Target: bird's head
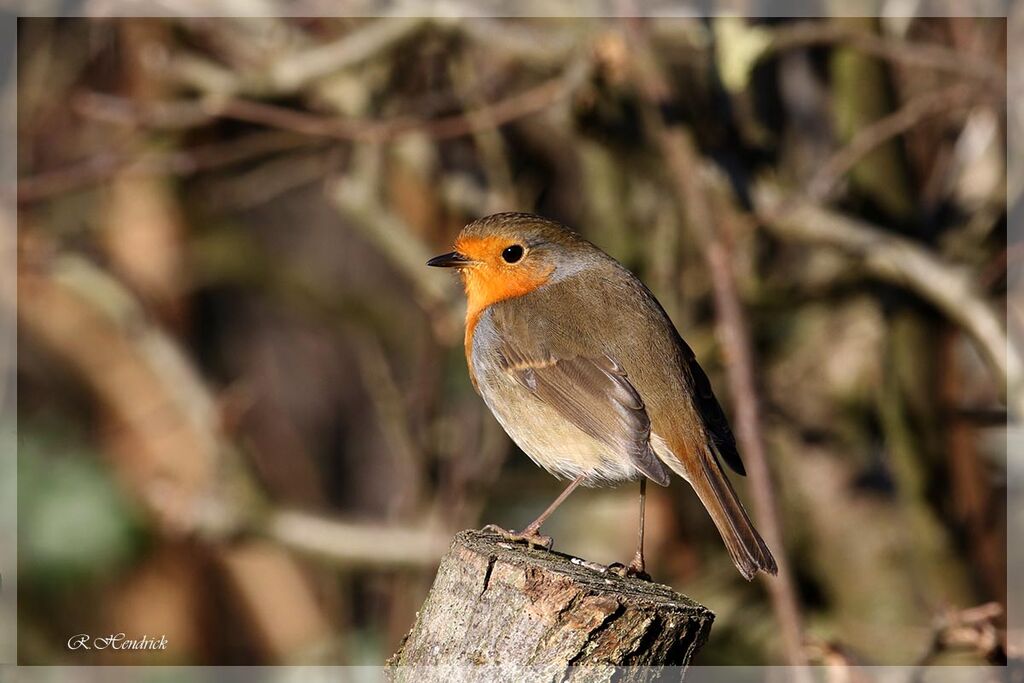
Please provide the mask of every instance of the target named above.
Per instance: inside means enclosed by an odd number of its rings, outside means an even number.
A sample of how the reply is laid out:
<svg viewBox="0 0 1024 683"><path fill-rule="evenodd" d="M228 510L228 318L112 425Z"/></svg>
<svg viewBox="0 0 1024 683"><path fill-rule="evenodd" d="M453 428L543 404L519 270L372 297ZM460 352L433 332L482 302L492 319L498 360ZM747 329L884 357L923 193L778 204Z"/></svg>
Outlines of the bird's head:
<svg viewBox="0 0 1024 683"><path fill-rule="evenodd" d="M466 293L470 310L479 310L495 302L527 294L554 280L578 271L589 261L596 248L564 226L539 216L523 213L499 213L479 219L464 228L456 240L454 251L432 258L426 264L430 266L456 268L460 273Z"/></svg>

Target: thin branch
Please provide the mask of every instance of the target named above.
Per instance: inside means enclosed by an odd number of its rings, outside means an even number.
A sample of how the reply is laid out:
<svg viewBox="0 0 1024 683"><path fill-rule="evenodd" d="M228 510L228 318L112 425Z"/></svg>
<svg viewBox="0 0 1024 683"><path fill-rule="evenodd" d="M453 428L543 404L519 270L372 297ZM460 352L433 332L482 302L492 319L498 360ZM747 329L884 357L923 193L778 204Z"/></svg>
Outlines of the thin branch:
<svg viewBox="0 0 1024 683"><path fill-rule="evenodd" d="M776 556L778 575L765 581L780 630L784 649L789 662L797 667L795 679L802 682L811 680L806 664L802 618L787 557L762 433L759 399L754 379L752 350L744 314L736 287L730 248L720 232L696 154L688 134L678 126L667 127L658 113L658 105L671 96L671 88L645 34L638 30L634 34L638 54L637 75L648 102L645 111L644 124L661 150L671 182L675 185L679 211L694 236L700 243L711 277L717 316L717 329L726 359L727 377L734 405L736 432L749 474L756 518L766 541Z"/></svg>
<svg viewBox="0 0 1024 683"><path fill-rule="evenodd" d="M114 153L101 153L75 164L18 179L17 200L19 204L28 204L89 187L103 182L120 173L132 175L175 175L184 176L241 163L280 152L319 144L320 141L285 131L261 131L226 142L213 143L173 152L155 152L137 156Z"/></svg>
<svg viewBox="0 0 1024 683"><path fill-rule="evenodd" d="M1005 87L1006 70L998 64L937 45L910 42L850 28L836 23L815 20L782 25L772 30L772 38L761 58L783 51L836 43L840 43L882 59L907 65L954 73L968 78L981 80L1001 90Z"/></svg>
<svg viewBox="0 0 1024 683"><path fill-rule="evenodd" d="M428 17L383 17L363 25L332 42L324 44L290 55L273 63L265 74L252 80L259 90L269 90L276 94L300 91L310 83L367 60L372 57L391 48L433 21Z"/></svg>
<svg viewBox="0 0 1024 683"><path fill-rule="evenodd" d="M459 338L462 323L454 308L452 283L435 277L423 265L433 252L405 223L382 203L379 197L381 166L380 149L375 147L358 148L348 173L342 178L328 183L326 189L328 200L347 221L349 226L359 231L413 286L417 296L432 317L435 332L441 340L452 341Z"/></svg>
<svg viewBox="0 0 1024 683"><path fill-rule="evenodd" d="M294 134L370 143L383 143L413 132L422 132L436 139L455 138L494 128L542 111L570 95L587 75L587 62L575 62L565 73L515 95L470 111L434 120L404 117L387 120L341 120L259 102L234 98L218 103L208 99L158 103L141 106L124 99L97 93L86 93L75 99L84 115L125 124L188 127L218 117L235 119L265 125L292 134L287 137L272 133L227 143L218 143L183 151L134 158L111 154L99 154L75 165L19 179L17 193L18 203L30 203L100 183L118 172L187 175L195 172L224 166L311 143L294 139Z"/></svg>
<svg viewBox="0 0 1024 683"><path fill-rule="evenodd" d="M588 62L581 60L574 63L561 74L504 99L453 115L432 120L406 116L389 119L341 119L237 97L222 98L210 97L194 100L166 101L141 105L122 98L98 93L81 94L75 100L76 109L85 116L119 123L164 128L194 127L218 118L235 119L305 135L368 143L383 143L410 133L422 133L437 139L455 138L502 126L513 121L542 111L570 95L584 80L588 72Z"/></svg>
<svg viewBox="0 0 1024 683"><path fill-rule="evenodd" d="M520 118L540 112L569 95L581 81L584 71L574 67L565 73L524 91L475 110L433 120L427 120L411 117L401 117L388 120L342 120L260 102L235 98L227 100L212 110L215 115L297 132L302 134L369 143L383 143L413 132L419 132L436 139L456 138L489 128L499 127Z"/></svg>
<svg viewBox="0 0 1024 683"><path fill-rule="evenodd" d="M1006 331L997 314L985 300L966 271L944 261L920 245L886 232L865 222L836 213L799 197L787 197L775 186L763 181L754 188L754 199L756 210L765 227L778 237L805 242L832 245L859 259L867 270L883 280L909 288L931 303L968 332L988 363L996 383L1004 389L1010 411L1024 418L1024 363L1017 349L1009 343Z"/></svg>
<svg viewBox="0 0 1024 683"><path fill-rule="evenodd" d="M550 67L565 63L579 44L593 28L581 22L571 22L564 24L553 22L540 22L518 23L495 17L473 17L459 21L456 26L461 33L474 42L488 50L489 55L498 55L518 63L538 67Z"/></svg>
<svg viewBox="0 0 1024 683"><path fill-rule="evenodd" d="M314 556L336 565L353 568L364 567L427 567L435 565L448 548L451 540L450 534L442 529L344 521L293 510L280 509L271 511L252 527L253 532L292 550Z"/></svg>
<svg viewBox="0 0 1024 683"><path fill-rule="evenodd" d="M295 50L254 69L239 72L193 52L183 52L173 55L165 68L169 79L208 95L229 96L244 94L256 96L276 96L294 94L332 75L368 60L394 47L434 20L429 17L406 17L396 16L381 18L362 24L331 42ZM207 33L219 24L211 22L202 26Z"/></svg>
<svg viewBox="0 0 1024 683"><path fill-rule="evenodd" d="M970 109L978 104L979 89L974 84L960 83L946 89L922 95L910 100L896 111L859 130L852 139L825 162L810 183L808 189L808 197L815 201L825 201L832 195L840 179L854 167L859 161L889 140L909 130L929 117Z"/></svg>
<svg viewBox="0 0 1024 683"><path fill-rule="evenodd" d="M475 122L476 130L473 135L475 144L487 179L487 185L495 188L488 206L488 213L514 210L518 204L513 175L507 152L505 141L494 121L488 119L491 110L480 103L479 93L480 89L479 76L472 55L464 55L460 58L451 60L449 67L449 73L455 91L465 104L463 108L475 116L485 117Z"/></svg>
<svg viewBox="0 0 1024 683"><path fill-rule="evenodd" d="M424 501L427 460L411 429L412 422L408 413L404 395L395 378L393 369L378 339L368 334L356 332L350 335L350 345L358 360L357 364L364 388L377 414L379 429L393 465L389 474L391 483L389 487L391 498L388 512L395 519L409 519L421 508Z"/></svg>
<svg viewBox="0 0 1024 683"><path fill-rule="evenodd" d="M139 100L126 97L85 90L72 95L71 102L72 107L77 114L87 119L126 126L173 130L189 129L205 125L216 118L202 99L164 100Z"/></svg>
<svg viewBox="0 0 1024 683"><path fill-rule="evenodd" d="M238 75L222 65L191 53L176 55L169 67L174 79L209 95L288 95L304 90L339 72L365 62L386 52L429 27L441 32L456 33L486 47L493 52L521 62L546 67L565 63L579 39L578 34L588 29L574 26L541 31L536 26L521 26L483 17L441 20L424 16L392 16L366 22L329 43L297 50L254 72ZM205 23L204 28L208 30L216 23Z"/></svg>
<svg viewBox="0 0 1024 683"><path fill-rule="evenodd" d="M985 658L991 664L1004 667L1007 663L1007 655L996 626L996 621L1005 614L1001 604L994 602L991 602L961 610L949 610L934 621L932 637L925 651L914 665L913 682L923 680L923 668L932 665L941 654L948 652L970 652Z"/></svg>
<svg viewBox="0 0 1024 683"><path fill-rule="evenodd" d="M699 166L690 140L682 130L668 131L661 137L667 164L677 185L692 185L691 189L679 196L688 198L688 226L703 217L706 234L702 246L709 271L717 316L716 327L726 362L726 376L733 402L736 432L747 466L755 513L764 538L775 553L779 575L766 581L781 630L784 647L791 664L801 666L807 664L804 650L803 621L788 560L762 429L760 400L754 377L754 359L745 315L736 286L731 247L717 231L715 214L701 185Z"/></svg>

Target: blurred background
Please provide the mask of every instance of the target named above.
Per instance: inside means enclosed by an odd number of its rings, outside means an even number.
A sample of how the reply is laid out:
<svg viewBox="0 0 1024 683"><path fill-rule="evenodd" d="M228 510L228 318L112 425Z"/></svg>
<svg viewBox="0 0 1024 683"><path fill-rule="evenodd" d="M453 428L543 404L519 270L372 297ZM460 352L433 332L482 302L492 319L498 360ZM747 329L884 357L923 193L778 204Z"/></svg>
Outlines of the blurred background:
<svg viewBox="0 0 1024 683"><path fill-rule="evenodd" d="M1006 181L1007 20L996 18L813 19L180 19L21 19L18 32L18 315L19 657L22 664L97 663L174 664L383 663L407 631L454 532L489 522L520 528L545 507L562 486L516 450L470 387L462 346L463 301L455 277L423 266L470 220L499 210L533 211L567 223L628 266L650 286L695 351L734 423L751 477L733 480L785 567L779 579L746 584L734 569L709 518L685 482L650 490L647 557L652 575L709 607L718 615L698 664L995 662L1005 658L1007 410L1019 411L1020 358L1006 340L1007 266L1022 257L1018 244L1007 249L1006 208L1021 192ZM603 563L629 560L634 543L637 490L633 485L576 492L548 524L557 549ZM70 635L118 633L167 637L163 652L68 652Z"/></svg>

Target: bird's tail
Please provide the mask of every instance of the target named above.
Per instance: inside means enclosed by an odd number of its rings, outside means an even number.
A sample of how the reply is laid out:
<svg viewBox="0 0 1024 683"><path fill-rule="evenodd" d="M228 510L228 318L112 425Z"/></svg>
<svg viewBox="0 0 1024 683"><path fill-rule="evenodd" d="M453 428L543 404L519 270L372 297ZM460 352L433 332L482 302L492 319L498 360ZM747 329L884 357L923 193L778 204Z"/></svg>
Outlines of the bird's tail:
<svg viewBox="0 0 1024 683"><path fill-rule="evenodd" d="M773 575L778 572L774 557L752 523L716 458L712 456L704 458L690 482L715 523L736 566L745 579L751 580L759 569Z"/></svg>
<svg viewBox="0 0 1024 683"><path fill-rule="evenodd" d="M710 450L702 454L685 458L685 465L677 459L667 463L689 482L706 508L720 533L735 565L745 579L751 580L759 570L773 575L777 573L777 566L774 557L752 523L715 455Z"/></svg>

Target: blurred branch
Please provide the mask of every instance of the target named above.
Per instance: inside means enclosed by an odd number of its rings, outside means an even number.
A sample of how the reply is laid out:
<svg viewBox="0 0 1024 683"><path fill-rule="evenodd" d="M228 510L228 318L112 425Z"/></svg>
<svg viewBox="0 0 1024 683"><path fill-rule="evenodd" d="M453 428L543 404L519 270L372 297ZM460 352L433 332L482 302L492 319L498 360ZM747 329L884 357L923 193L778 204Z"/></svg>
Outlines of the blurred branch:
<svg viewBox="0 0 1024 683"><path fill-rule="evenodd" d="M1001 518L993 523L991 511L1002 506L995 491L988 464L981 455L978 443L979 419L992 419L993 424L1006 425L1009 415L1003 410L1000 415L990 417L965 410L963 393L970 385L968 371L963 367L962 348L963 329L950 324L943 332L939 345L938 365L941 369L937 388L941 413L945 417L943 426L946 442L948 475L954 519L964 534L967 549L987 588L987 594L1005 605L1007 598L1006 564L1001 549L1006 547L1006 532Z"/></svg>
<svg viewBox="0 0 1024 683"><path fill-rule="evenodd" d="M253 524L252 531L294 551L312 555L338 566L351 568L370 567L419 567L435 565L450 545L451 536L446 530L432 527L349 522L298 511L281 509L269 511Z"/></svg>
<svg viewBox="0 0 1024 683"><path fill-rule="evenodd" d="M933 666L938 657L949 652L967 652L981 656L990 664L997 666L1006 666L1007 656L995 622L1005 613L1000 603L991 602L974 607L958 610L948 610L933 621L931 638L925 651L908 670L910 683L918 683L925 679L926 667ZM834 640L826 641L810 637L806 648L814 661L830 668L826 680L848 683L866 683L874 678L869 672L879 664L853 652L844 644ZM1002 680L997 674L992 680Z"/></svg>
<svg viewBox="0 0 1024 683"><path fill-rule="evenodd" d="M916 663L914 681L922 680L922 668L931 665L940 654L952 651L967 651L983 656L988 663L1004 667L1007 663L1007 654L1002 643L995 623L1005 612L999 603L991 602L962 610L951 610L941 616L935 621L933 636L925 652Z"/></svg>
<svg viewBox="0 0 1024 683"><path fill-rule="evenodd" d="M273 63L265 73L245 80L244 90L262 93L285 94L301 90L312 82L369 59L393 47L433 21L430 17L411 17L395 16L376 19L362 25L334 41L292 54Z"/></svg>
<svg viewBox="0 0 1024 683"><path fill-rule="evenodd" d="M395 379L391 365L378 339L368 334L350 334L351 345L356 355L362 382L378 416L380 432L387 447L388 456L395 465L389 474L391 484L388 488L392 498L388 510L394 518L409 519L420 510L425 491L427 459L411 430L412 425L403 393Z"/></svg>
<svg viewBox="0 0 1024 683"><path fill-rule="evenodd" d="M375 58L429 27L448 33L458 33L494 52L500 53L509 58L539 66L550 66L564 63L581 39L573 24L562 30L539 30L537 26L518 25L483 17L457 19L451 18L391 16L364 23L331 42L293 51L262 69L239 75L226 67L192 53L183 53L174 57L170 67L174 78L202 92L213 95L252 95L258 97L288 95L308 89L323 80L344 70ZM203 28L208 32L219 24L206 21Z"/></svg>
<svg viewBox="0 0 1024 683"><path fill-rule="evenodd" d="M302 111L255 101L233 98L210 107L215 115L297 132L302 134L369 143L382 143L413 132L420 132L436 139L457 138L485 129L499 127L517 119L542 111L572 93L586 75L586 62L577 62L564 73L507 98L482 106L475 110L433 120L427 120L411 117L399 117L388 120L369 119L349 120L321 116Z"/></svg>
<svg viewBox="0 0 1024 683"><path fill-rule="evenodd" d="M431 17L395 17L384 17L363 23L332 42L306 47L269 62L265 67L252 70L236 70L191 52L184 52L174 55L167 68L170 78L206 94L222 97L245 94L261 97L290 95L298 92L329 76L366 61L392 48L422 28L434 22ZM205 22L202 29L208 34L217 34L223 26L230 30L232 25L219 22Z"/></svg>
<svg viewBox="0 0 1024 683"><path fill-rule="evenodd" d="M717 319L716 323L726 362L727 377L735 410L736 433L747 464L757 519L765 539L777 559L778 576L765 579L787 657L792 665L802 667L795 671L797 681L810 681L804 649L803 623L789 566L762 433L759 401L754 376L750 339L732 268L731 250L723 235L690 137L680 126L667 126L660 116L660 105L673 97L671 87L642 27L632 33L639 56L635 67L647 104L643 122L661 152L666 169L675 188L679 211L691 233L699 242L711 276Z"/></svg>
<svg viewBox="0 0 1024 683"><path fill-rule="evenodd" d="M133 175L187 175L242 163L256 158L323 143L317 140L284 131L263 131L228 141L196 146L186 150L163 152L148 152L138 156L116 153L101 153L73 165L18 179L17 198L19 204L29 204L99 184L121 173Z"/></svg>
<svg viewBox="0 0 1024 683"><path fill-rule="evenodd" d="M201 191L196 194L198 202L216 206L221 210L247 210L267 205L296 189L321 184L325 176L337 171L342 159L334 145L321 143L306 153L301 151L278 155L258 162L249 170L242 170L207 180Z"/></svg>
<svg viewBox="0 0 1024 683"><path fill-rule="evenodd" d="M288 635L272 624L273 615L259 609L260 594L283 591L299 601L309 618L304 634L325 618L312 610L317 600L299 598L308 587L293 559L281 554L281 548L307 553L341 566L430 566L447 550L449 534L441 530L346 522L290 510L265 509L232 449L218 433L214 402L174 343L146 320L129 295L101 272L79 259L65 259L44 270L30 255L19 268L19 322L32 339L44 344L74 369L88 387L97 393L103 406L115 412L121 424L139 437L142 448L133 462L117 466L122 477L166 528L177 534L195 535L214 546L220 561L278 656L284 656L293 645ZM274 542L277 548L254 541L223 544L239 536L255 535ZM263 582L273 578L272 587Z"/></svg>
<svg viewBox="0 0 1024 683"><path fill-rule="evenodd" d="M841 642L834 640L824 640L816 638L809 638L806 647L808 657L814 664L827 667L827 673L824 678L825 683L871 683L875 679L869 672L869 667L875 665L865 661Z"/></svg>
<svg viewBox="0 0 1024 683"><path fill-rule="evenodd" d="M326 116L243 98L208 96L200 99L165 101L143 105L118 97L97 93L84 94L76 98L76 105L83 114L105 120L164 128L192 127L217 118L235 119L310 136L327 137L348 141L382 143L413 132L421 132L436 139L448 139L472 134L481 130L499 127L517 119L543 111L558 101L567 97L582 83L587 74L587 61L581 60L572 63L562 74L501 100L483 105L476 109L433 120L406 116L383 120L371 118L356 120Z"/></svg>
<svg viewBox="0 0 1024 683"><path fill-rule="evenodd" d="M1017 349L1009 343L1006 332L996 313L986 302L965 271L943 261L923 247L903 238L892 235L868 223L830 211L812 202L796 197L784 197L779 189L768 183L759 183L754 190L754 201L757 213L768 229L778 237L806 242L832 245L860 259L866 269L882 279L912 289L964 328L978 346L993 373L995 382L1004 389L1008 406L1019 418L1024 416L1024 365Z"/></svg>
<svg viewBox="0 0 1024 683"><path fill-rule="evenodd" d="M497 17L474 17L459 21L457 25L462 33L490 52L496 52L522 63L540 66L552 66L565 63L581 40L581 36L576 34L585 23L577 20L555 28L538 22L529 24L512 23Z"/></svg>
<svg viewBox="0 0 1024 683"><path fill-rule="evenodd" d="M328 199L347 220L352 227L356 229L387 258L398 271L412 283L425 308L434 317L435 331L439 337L448 341L460 338L461 320L454 312L453 288L450 281L435 277L424 265L432 254L431 250L395 215L381 202L379 189L380 161L379 147L364 147L357 150L352 169L342 178L329 184L327 190Z"/></svg>
<svg viewBox="0 0 1024 683"><path fill-rule="evenodd" d="M491 117L493 113L492 109L481 104L477 95L480 90L480 82L473 55L463 54L450 62L448 71L454 87L460 99L467 104L467 117L475 119L473 136L487 179L487 184L495 188L487 209L487 213L513 210L519 205L505 141L499 130L499 127Z"/></svg>
<svg viewBox="0 0 1024 683"><path fill-rule="evenodd" d="M141 100L123 96L91 91L80 91L72 97L71 104L76 113L84 118L126 126L140 127L163 130L183 130L205 125L215 118L202 99L161 100Z"/></svg>
<svg viewBox="0 0 1024 683"><path fill-rule="evenodd" d="M820 202L828 199L843 176L856 166L858 162L887 141L905 132L930 117L969 109L978 105L979 90L974 83L959 83L948 88L919 96L905 103L900 109L860 129L848 143L827 160L810 183L807 191L809 199Z"/></svg>
<svg viewBox="0 0 1024 683"><path fill-rule="evenodd" d="M190 150L132 158L111 154L97 155L79 164L20 179L18 185L18 203L29 203L99 183L121 171L143 174L164 173L184 175L237 163L279 151L316 143L308 140L296 139L294 135L324 137L379 144L415 132L422 132L436 139L454 138L501 126L520 118L543 111L558 101L567 97L582 83L587 73L587 62L574 62L563 74L515 95L470 111L434 120L403 117L383 121L370 119L356 121L325 117L279 106L241 99L170 101L141 105L122 98L98 93L86 93L76 97L76 105L83 114L111 121L159 127L196 125L217 117L230 118L264 125L287 132L253 134L240 140L197 147Z"/></svg>
<svg viewBox="0 0 1024 683"><path fill-rule="evenodd" d="M835 22L811 20L780 25L770 30L770 39L759 57L764 58L779 52L828 44L840 43L879 58L908 65L954 73L967 78L985 82L991 87L1001 90L1005 87L1006 71L999 65L943 46L910 42L848 27Z"/></svg>
<svg viewBox="0 0 1024 683"><path fill-rule="evenodd" d="M230 69L200 55L190 52L173 55L169 62L167 69L168 80L194 89L205 94L216 94L222 97L235 94L240 90L241 84L236 74Z"/></svg>

